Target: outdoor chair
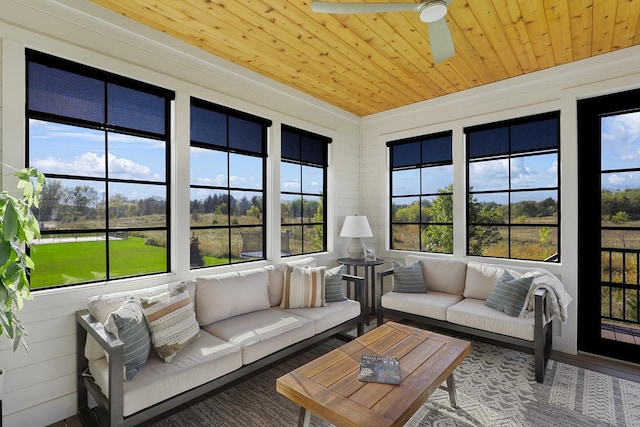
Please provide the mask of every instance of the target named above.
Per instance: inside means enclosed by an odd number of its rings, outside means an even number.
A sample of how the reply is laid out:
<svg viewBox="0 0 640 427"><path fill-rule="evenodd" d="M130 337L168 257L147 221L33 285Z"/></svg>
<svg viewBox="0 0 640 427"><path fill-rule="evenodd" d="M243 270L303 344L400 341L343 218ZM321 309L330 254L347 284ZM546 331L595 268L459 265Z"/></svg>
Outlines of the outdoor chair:
<svg viewBox="0 0 640 427"><path fill-rule="evenodd" d="M262 231L246 231L240 233L242 238L242 249L239 255L241 259L260 259L264 258L263 249L263 235ZM286 256L291 255L290 244L291 232L281 232L281 256Z"/></svg>

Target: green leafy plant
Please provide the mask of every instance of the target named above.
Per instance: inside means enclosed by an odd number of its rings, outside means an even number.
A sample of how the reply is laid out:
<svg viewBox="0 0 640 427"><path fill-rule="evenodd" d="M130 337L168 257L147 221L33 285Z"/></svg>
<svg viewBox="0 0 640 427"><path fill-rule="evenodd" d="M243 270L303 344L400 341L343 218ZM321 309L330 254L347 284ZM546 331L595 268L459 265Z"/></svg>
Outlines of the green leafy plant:
<svg viewBox="0 0 640 427"><path fill-rule="evenodd" d="M17 172L18 181L17 188L22 191L22 198L17 198L4 191L0 192L0 333L13 341L13 352L22 344L27 352L28 350L24 337L27 332L17 316L23 307L24 301L32 299L27 271L35 267L26 250L33 240L40 237L40 228L39 223L32 211L32 207L38 208L39 195L45 185L45 176L35 168L26 168Z"/></svg>

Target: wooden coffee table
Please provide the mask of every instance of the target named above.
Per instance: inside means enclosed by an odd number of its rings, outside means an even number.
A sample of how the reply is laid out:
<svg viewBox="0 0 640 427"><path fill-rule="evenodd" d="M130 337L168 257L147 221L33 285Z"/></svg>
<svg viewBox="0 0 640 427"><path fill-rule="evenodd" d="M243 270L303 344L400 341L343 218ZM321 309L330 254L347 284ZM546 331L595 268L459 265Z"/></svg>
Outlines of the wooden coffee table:
<svg viewBox="0 0 640 427"><path fill-rule="evenodd" d="M388 322L363 335L279 378L276 384L277 391L301 406L298 426L308 426L311 412L338 426L364 426L368 427L404 425L417 410L446 379L451 405L457 407L453 372L471 350L471 342L393 322ZM394 385L357 381L361 354L380 355L400 358L401 385Z"/></svg>

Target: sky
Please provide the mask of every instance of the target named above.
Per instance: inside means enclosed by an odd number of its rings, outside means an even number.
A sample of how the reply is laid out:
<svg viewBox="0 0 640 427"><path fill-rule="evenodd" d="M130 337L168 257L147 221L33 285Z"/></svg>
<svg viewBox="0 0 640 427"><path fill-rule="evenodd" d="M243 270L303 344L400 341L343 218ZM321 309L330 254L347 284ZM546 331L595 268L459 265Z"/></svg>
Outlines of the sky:
<svg viewBox="0 0 640 427"><path fill-rule="evenodd" d="M602 175L602 188L610 190L621 190L631 188L640 188L640 172L615 172L620 169L640 168L640 112L635 112L605 117L601 118L601 168L609 172Z"/></svg>
<svg viewBox="0 0 640 427"><path fill-rule="evenodd" d="M511 159L511 189L517 189L557 187L557 172L558 164L556 155L547 154ZM509 190L509 163L507 159L471 163L469 182L474 191L495 190ZM437 190L445 188L453 183L453 170L451 166L442 166L444 167L426 168L422 174L422 189L424 194L437 192ZM394 172L393 189L394 196L405 194L418 194L420 190L420 174L418 169ZM526 193L526 199L540 201L553 194L552 198L557 198L556 192L545 192L534 193Z"/></svg>
<svg viewBox="0 0 640 427"><path fill-rule="evenodd" d="M105 158L108 158L110 177L135 180L164 181L166 160L164 142L114 133L109 133L109 155L105 155L104 132L95 130L36 120L30 120L30 154L29 165L40 169L43 173L97 177L104 177ZM192 147L190 151L190 183L197 185L230 187L261 191L264 185L262 159L258 157L230 154L227 162L227 154L223 152ZM322 168L285 164L281 170L281 189L287 191L323 194L323 175ZM143 185L118 185L116 190L131 199L151 197L164 198L164 194L153 186ZM102 184L68 180L63 182L64 186L91 185L101 194L105 192ZM213 193L206 190L192 190L192 198L203 198ZM252 196L255 192L248 191L247 195Z"/></svg>
<svg viewBox="0 0 640 427"><path fill-rule="evenodd" d="M58 174L97 177L104 177L105 165L105 155L104 132L60 124L35 120L30 120L29 131L30 135L29 166L37 168L45 174ZM110 152L108 156L110 176L116 178L165 182L165 149L162 141L124 135L110 132L109 137ZM122 194L130 199L139 199L154 197L165 200L165 186L118 184L113 186L110 192ZM95 182L66 180L61 183L67 187L78 185L91 185L100 194L104 194L104 184Z"/></svg>
<svg viewBox="0 0 640 427"><path fill-rule="evenodd" d="M41 121L31 120L29 129L31 141L29 165L38 168L44 173L69 174L100 177L104 175L105 165L104 132ZM602 169L611 171L602 175L602 188L616 190L639 187L640 172L616 172L617 169L640 168L640 112L610 116L602 118ZM163 181L165 174L165 148L163 142L144 138L109 133L109 162L110 176L119 178ZM231 186L259 190L262 186L262 163L260 159L247 156L231 155L227 172L225 154L208 150L191 149L191 184L226 186L227 179ZM556 186L558 164L555 154L512 159L511 166L513 188ZM477 191L488 189L505 188L508 176L508 163L503 160L473 163L470 169L470 185ZM297 166L281 168L281 188L285 191L300 191L318 194L322 193L322 174L312 168L303 167L302 180ZM394 195L418 193L420 178L414 170L394 174L393 191ZM422 186L431 190L443 188L452 183L451 170L435 168L431 174L424 174ZM164 194L153 186L138 186L121 187L129 198L159 197L164 198ZM104 191L101 187L96 186L97 191Z"/></svg>

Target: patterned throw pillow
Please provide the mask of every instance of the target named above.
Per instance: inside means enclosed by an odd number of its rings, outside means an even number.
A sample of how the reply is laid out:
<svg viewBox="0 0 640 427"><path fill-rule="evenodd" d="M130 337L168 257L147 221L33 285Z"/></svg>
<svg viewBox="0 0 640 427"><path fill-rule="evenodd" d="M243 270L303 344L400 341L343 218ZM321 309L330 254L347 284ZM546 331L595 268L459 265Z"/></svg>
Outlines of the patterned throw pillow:
<svg viewBox="0 0 640 427"><path fill-rule="evenodd" d="M325 295L325 281L326 267L310 267L286 266L284 270L284 281L282 301L280 307L284 309L291 308L306 308L326 306Z"/></svg>
<svg viewBox="0 0 640 427"><path fill-rule="evenodd" d="M494 289L485 302L485 305L503 312L509 316L518 317L523 311L527 296L533 281L533 277L529 276L522 277L517 279L506 270L497 281Z"/></svg>
<svg viewBox="0 0 640 427"><path fill-rule="evenodd" d="M166 362L171 362L177 353L189 343L200 337L200 329L196 319L193 307L186 284L180 284L168 292L141 299L142 308L150 330L152 343L159 356Z"/></svg>
<svg viewBox="0 0 640 427"><path fill-rule="evenodd" d="M408 266L392 260L393 274L393 285L392 292L409 293L427 293L422 266L422 262L418 261Z"/></svg>
<svg viewBox="0 0 640 427"><path fill-rule="evenodd" d="M336 302L348 300L344 293L344 289L343 282L342 278L344 269L344 265L340 265L340 266L327 270L325 280L325 302Z"/></svg>
<svg viewBox="0 0 640 427"><path fill-rule="evenodd" d="M124 379L129 380L133 378L147 361L151 346L150 336L146 321L139 300L132 298L123 303L116 311L110 313L104 326L106 330L116 336L123 342L124 358Z"/></svg>

